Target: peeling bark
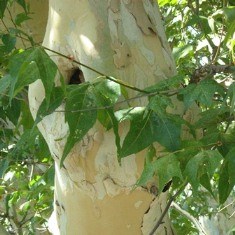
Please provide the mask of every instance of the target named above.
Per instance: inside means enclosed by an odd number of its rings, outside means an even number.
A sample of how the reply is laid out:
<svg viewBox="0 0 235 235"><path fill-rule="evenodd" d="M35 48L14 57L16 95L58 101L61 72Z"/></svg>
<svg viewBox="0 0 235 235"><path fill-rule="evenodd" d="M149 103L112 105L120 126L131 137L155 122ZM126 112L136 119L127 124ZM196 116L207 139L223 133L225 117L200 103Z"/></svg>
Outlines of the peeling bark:
<svg viewBox="0 0 235 235"><path fill-rule="evenodd" d="M133 190L133 186L143 170L145 151L126 157L120 166L117 161L114 134L110 131L105 131L98 123L91 129L83 140L74 147L65 161L63 169L58 167L68 133L68 126L65 122L63 113L54 113L44 118L38 126L48 144L55 161L56 170L55 183L55 198L54 213L51 219L51 230L53 234L65 234L69 235L80 234L149 234L165 207L168 193L164 193L159 196L155 195L148 190L140 187ZM165 36L158 8L155 2L150 0L110 0L105 1L83 0L50 0L48 25L43 45L66 55L70 55L77 60L108 75L114 76L135 86L142 89L175 74L176 70L169 46ZM29 87L29 98L31 110L34 117L44 97L44 90L41 82L37 81ZM72 68L76 67L72 62L53 54L52 58L56 63L68 83ZM156 234L173 234L167 214ZM81 67L85 80L91 81L98 75L88 69ZM128 129L128 124L123 124L120 128L123 137ZM146 101L138 100L135 105L144 105ZM129 97L135 95L135 91L129 91Z"/></svg>

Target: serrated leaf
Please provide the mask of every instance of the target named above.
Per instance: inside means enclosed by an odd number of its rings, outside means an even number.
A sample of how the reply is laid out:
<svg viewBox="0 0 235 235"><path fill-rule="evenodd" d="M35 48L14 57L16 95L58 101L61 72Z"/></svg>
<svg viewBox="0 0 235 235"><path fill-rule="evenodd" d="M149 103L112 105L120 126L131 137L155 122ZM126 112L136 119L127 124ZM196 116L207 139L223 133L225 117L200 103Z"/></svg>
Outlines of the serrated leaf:
<svg viewBox="0 0 235 235"><path fill-rule="evenodd" d="M123 142L120 153L120 157L122 158L134 153L136 153L142 150L150 145L154 142L158 142L169 150L173 151L179 148L180 142L181 124L176 122L171 117L166 115L161 117L152 111L146 112L145 108L137 107L139 108L132 108L125 111L119 112L115 114L123 120L127 119L130 120L130 128Z"/></svg>
<svg viewBox="0 0 235 235"><path fill-rule="evenodd" d="M218 185L219 193L219 200L222 205L226 200L234 187L235 183L235 170L234 172L235 166L235 148L233 147L228 153L226 156L224 161L221 167L220 171L219 186Z"/></svg>
<svg viewBox="0 0 235 235"><path fill-rule="evenodd" d="M174 116L166 114L165 116L161 115L157 115L154 113L152 113L151 118L151 130L153 130L155 138L155 141L159 142L160 144L170 151L175 151L180 148L181 138L180 139L181 132L181 128L182 122L178 118L178 116Z"/></svg>
<svg viewBox="0 0 235 235"><path fill-rule="evenodd" d="M60 165L62 166L65 159L68 154L75 144L81 140L89 130L95 124L97 115L96 105L95 98L93 93L92 88L89 83L84 83L77 86L70 86L65 108L65 119L68 123L69 127L69 135L66 142L61 160Z"/></svg>
<svg viewBox="0 0 235 235"><path fill-rule="evenodd" d="M169 155L162 157L158 159L153 163L155 171L159 179L159 192L163 192L162 191L166 183L167 184L173 177L177 177L182 180L183 179L180 167L180 163L177 158L177 156L173 154L169 154Z"/></svg>
<svg viewBox="0 0 235 235"><path fill-rule="evenodd" d="M206 106L211 106L213 102L213 99L214 95L216 92L222 94L224 93L224 90L222 86L220 85L215 81L211 79L205 79L196 84L190 84L185 88L182 89L180 93L184 95L184 102L187 108L195 101L197 101Z"/></svg>
<svg viewBox="0 0 235 235"><path fill-rule="evenodd" d="M53 61L50 58L42 49L38 47L39 48L34 48L27 50L12 57L9 64L10 74L13 80L11 87L10 96L12 98L26 86L30 84L38 79L41 79L45 89L45 93L47 105L48 105L50 101L50 97L52 90L54 86L54 81L57 71L57 67Z"/></svg>
<svg viewBox="0 0 235 235"><path fill-rule="evenodd" d="M207 151L202 151L197 154L192 158L189 160L185 168L184 174L188 177L188 179L192 186L195 191L196 191L200 183L200 178L205 174L207 174L210 179L211 179L216 169L219 165L222 158L221 154L216 150L205 150Z"/></svg>

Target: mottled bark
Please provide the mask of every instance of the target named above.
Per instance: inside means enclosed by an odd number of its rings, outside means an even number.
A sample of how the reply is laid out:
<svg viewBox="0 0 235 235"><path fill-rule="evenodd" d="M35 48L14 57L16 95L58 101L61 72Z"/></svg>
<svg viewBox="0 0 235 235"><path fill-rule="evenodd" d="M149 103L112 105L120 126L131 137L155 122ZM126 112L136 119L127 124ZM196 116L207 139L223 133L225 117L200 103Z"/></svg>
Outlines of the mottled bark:
<svg viewBox="0 0 235 235"><path fill-rule="evenodd" d="M55 207L51 222L51 231L55 234L81 235L90 234L149 234L165 207L168 193L157 195L152 194L149 189L139 188L133 190L133 186L142 172L144 159L145 151L126 157L120 166L117 161L114 135L112 131L105 131L98 122L89 132L83 140L74 147L64 163L65 167L60 169L59 165L68 132L68 125L64 122L64 113L55 113L44 118L39 127L47 142L54 158L56 167L55 194ZM159 81L175 74L175 67L169 46L166 39L159 11L155 1L147 0L117 0L105 1L83 0L51 0L49 7L49 17L46 34L43 45L58 52L68 55L81 62L104 73L118 78L132 85L142 89ZM30 86L29 95L31 110L34 117L44 96L44 90L39 80ZM70 61L53 54L52 59L56 62L66 81L73 68L77 66ZM173 234L167 214L156 234ZM98 75L88 69L81 67L86 81L92 81ZM119 128L122 136L128 131L128 126L126 122ZM139 100L135 105L143 105L144 101ZM130 90L129 94L131 98L136 93Z"/></svg>

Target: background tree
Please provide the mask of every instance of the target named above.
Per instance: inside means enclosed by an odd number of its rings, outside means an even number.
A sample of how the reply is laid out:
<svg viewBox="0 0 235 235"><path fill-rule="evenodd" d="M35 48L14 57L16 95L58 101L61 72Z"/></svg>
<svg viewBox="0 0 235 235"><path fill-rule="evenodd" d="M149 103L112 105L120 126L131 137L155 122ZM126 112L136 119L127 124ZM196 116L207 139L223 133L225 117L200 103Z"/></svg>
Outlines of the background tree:
<svg viewBox="0 0 235 235"><path fill-rule="evenodd" d="M25 11L20 14L9 14L15 28L2 32L2 77L0 81L2 109L2 121L4 125L2 143L2 157L3 195L5 199L2 221L10 231L18 230L22 234L25 224L34 235L39 222L35 218L43 219L42 211L48 211L48 203L45 197L40 197L43 206L35 206L32 201L41 196L52 182L47 182L53 170L46 171L41 167L41 163L50 165L49 153L42 138L36 128L36 123L47 142L56 163L55 209L62 234L87 233L98 226L101 233L120 232L126 234L149 233L158 224L162 225L156 230L156 234L162 234L164 230L172 232L163 209L168 207L173 198L165 205L167 197L165 185L172 179L171 192L178 195L182 190L182 185L187 185L186 189L177 200L191 213L192 217L173 203L174 208L188 218L180 216L174 209L171 214L176 229L186 234L195 231L187 219L191 220L200 232L205 232L202 221L207 215L218 215L217 200L223 205L234 186L233 175L233 115L234 111L233 84L234 7L232 2L219 3L176 1L159 1L163 13L169 39L178 68L178 75L174 76L175 72L173 60L160 24L161 20L156 6L147 1L135 3L124 2L100 3L95 6L88 1L81 2L78 9L72 4L51 1L48 30L43 45L48 47L50 56L57 64L62 74L59 74L56 66L28 34L20 30L21 23L28 19L30 11L24 1L17 1ZM29 164L31 169L28 183L21 183L28 190L34 190L34 194L28 194L26 202L21 188L14 188L16 196L9 196L9 181L14 183L27 173ZM29 90L31 109L36 122L30 121L26 97L27 89L23 88L34 81ZM24 51L15 48L17 38L31 43L33 47ZM202 108L202 112L196 123L192 119L192 108L195 103ZM202 201L209 198L210 193L214 199L213 210L204 206ZM1 6L2 18L7 11L8 1L3 1ZM39 208L40 216L30 216L32 207ZM64 86L62 76L66 82L70 81L81 84ZM190 198L203 204L195 208ZM29 157L36 167L41 169L36 171L28 161ZM203 134L198 136L198 130L203 130ZM144 165L144 171L136 184L142 170ZM228 231L231 226L221 230ZM15 161L19 153L19 162ZM35 151L35 146L42 151ZM1 22L6 26L4 18ZM17 209L16 202L21 206ZM214 229L210 234L216 234ZM199 190L204 193L196 194ZM79 229L74 225L80 224Z"/></svg>

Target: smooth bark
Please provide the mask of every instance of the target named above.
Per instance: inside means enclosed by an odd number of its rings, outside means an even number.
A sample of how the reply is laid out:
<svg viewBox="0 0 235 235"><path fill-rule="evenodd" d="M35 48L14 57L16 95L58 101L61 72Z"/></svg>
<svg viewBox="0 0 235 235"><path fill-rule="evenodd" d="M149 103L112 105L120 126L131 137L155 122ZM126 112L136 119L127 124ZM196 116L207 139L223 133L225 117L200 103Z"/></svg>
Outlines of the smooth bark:
<svg viewBox="0 0 235 235"><path fill-rule="evenodd" d="M49 145L52 154L55 160L56 168L55 201L55 208L51 230L55 234L148 234L158 219L166 203L167 198L166 194L154 195L150 193L150 189L155 183L150 184L149 189L138 188L133 191L133 187L141 173L143 166L145 151L125 158L120 166L117 161L114 137L112 130L107 132L97 123L89 132L83 140L75 146L65 161L65 168L60 169L59 164L68 132L68 127L64 120L64 113L55 113L47 117L40 123L39 127ZM170 49L165 36L160 14L155 1L144 0L140 1L75 1L51 0L49 7L49 17L46 34L43 45L51 49L70 56L79 61L106 74L111 75L142 89L159 81L175 74L175 67ZM30 86L29 95L31 110L34 116L44 96L44 90L40 81ZM71 70L77 65L54 54L52 57L67 81ZM156 234L172 234L170 223L167 215ZM91 81L98 76L94 72L81 67L86 80ZM126 133L128 129L127 123L120 127L120 133ZM139 100L135 105L142 105L145 101ZM130 90L128 95L131 97L136 93Z"/></svg>

